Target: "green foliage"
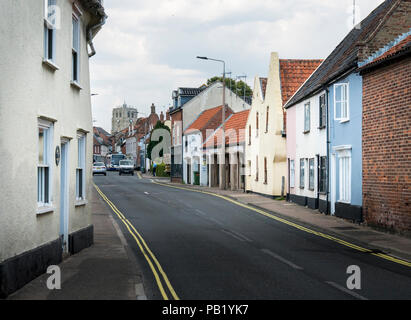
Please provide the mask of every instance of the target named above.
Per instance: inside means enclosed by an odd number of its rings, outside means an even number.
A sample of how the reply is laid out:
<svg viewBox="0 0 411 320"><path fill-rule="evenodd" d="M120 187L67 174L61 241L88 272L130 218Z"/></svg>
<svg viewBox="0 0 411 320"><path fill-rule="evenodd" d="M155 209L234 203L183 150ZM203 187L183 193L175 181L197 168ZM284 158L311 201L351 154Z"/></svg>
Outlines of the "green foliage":
<svg viewBox="0 0 411 320"><path fill-rule="evenodd" d="M168 177L170 176L168 172L166 170L166 164L162 163L160 164L158 164L156 168L156 177ZM153 164L151 164L150 168L150 172L153 172Z"/></svg>
<svg viewBox="0 0 411 320"><path fill-rule="evenodd" d="M242 97L244 96L244 88L245 90L245 96L250 97L254 94L253 93L252 89L242 80L238 81L233 80L235 79L230 78L226 78L225 81L226 86L239 96ZM218 81L222 82L224 78L215 76L215 77L211 78L207 80L207 85L210 85L217 81Z"/></svg>
<svg viewBox="0 0 411 320"><path fill-rule="evenodd" d="M168 131L171 135L170 129L169 127L165 125L160 121L159 120L153 129L150 134L150 142L147 147L147 158L152 160L156 160L155 159L151 159L152 150L153 150L155 146L161 142L162 142L163 138L161 136L159 141L152 141L151 136L152 138L153 131L155 131L157 129L164 129ZM160 157L163 157L163 150L161 150L160 153Z"/></svg>

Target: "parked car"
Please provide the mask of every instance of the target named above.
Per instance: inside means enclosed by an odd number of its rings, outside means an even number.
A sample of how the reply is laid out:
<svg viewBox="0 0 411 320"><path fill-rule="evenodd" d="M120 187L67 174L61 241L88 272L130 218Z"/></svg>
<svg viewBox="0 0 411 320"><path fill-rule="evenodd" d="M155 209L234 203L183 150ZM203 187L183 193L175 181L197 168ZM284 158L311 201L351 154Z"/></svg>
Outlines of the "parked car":
<svg viewBox="0 0 411 320"><path fill-rule="evenodd" d="M120 175L124 174L122 173L134 175L134 165L133 161L129 160L121 160L119 163L119 169L118 167L119 172L119 176Z"/></svg>
<svg viewBox="0 0 411 320"><path fill-rule="evenodd" d="M105 177L107 174L107 172L105 164L102 162L95 162L93 165L93 177L96 174L104 174Z"/></svg>

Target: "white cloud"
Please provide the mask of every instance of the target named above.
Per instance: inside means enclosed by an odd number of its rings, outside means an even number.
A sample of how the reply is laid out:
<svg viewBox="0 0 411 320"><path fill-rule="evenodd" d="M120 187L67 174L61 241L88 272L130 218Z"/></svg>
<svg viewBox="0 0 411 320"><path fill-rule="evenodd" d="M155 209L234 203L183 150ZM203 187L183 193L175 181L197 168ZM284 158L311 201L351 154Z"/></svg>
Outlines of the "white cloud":
<svg viewBox="0 0 411 320"><path fill-rule="evenodd" d="M109 20L95 40L97 55L91 59L92 92L100 94L93 97L93 118L107 130L111 130L111 109L124 101L137 107L140 112L148 114L151 103L155 103L163 111L171 102L171 91L179 86L199 86L210 77L222 72L220 65L194 59L198 55L205 55L226 60L229 70L235 75L247 74L249 85L255 75L266 75L270 53L277 50L282 58L325 58L343 38L348 33L347 22L350 18L352 0L252 0L159 0L153 1L131 0L106 0L105 5ZM373 9L380 4L383 0L357 0L363 18Z"/></svg>

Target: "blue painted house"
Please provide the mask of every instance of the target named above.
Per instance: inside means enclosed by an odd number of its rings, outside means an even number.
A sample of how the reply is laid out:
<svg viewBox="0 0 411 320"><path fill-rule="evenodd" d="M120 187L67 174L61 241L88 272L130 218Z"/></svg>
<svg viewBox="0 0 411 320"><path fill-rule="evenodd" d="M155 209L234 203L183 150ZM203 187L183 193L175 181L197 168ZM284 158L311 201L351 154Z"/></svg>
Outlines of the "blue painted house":
<svg viewBox="0 0 411 320"><path fill-rule="evenodd" d="M349 33L306 82L287 103L284 107L287 109L303 102L322 92L326 91L326 114L327 140L317 142L327 144L327 187L326 198L327 212L340 217L356 221L363 221L362 208L363 201L362 178L362 123L363 117L362 106L363 84L362 77L359 72L361 61L379 48L379 42L386 41L388 37L394 39L408 28L409 12L410 2L402 0L386 0ZM314 114L323 114L324 105L320 103L313 108L319 108L319 112ZM306 168L298 168L298 163L304 163L303 158L296 162L295 171L299 170L303 172ZM303 114L296 114L297 119L307 117ZM307 146L297 144L296 148L303 148Z"/></svg>

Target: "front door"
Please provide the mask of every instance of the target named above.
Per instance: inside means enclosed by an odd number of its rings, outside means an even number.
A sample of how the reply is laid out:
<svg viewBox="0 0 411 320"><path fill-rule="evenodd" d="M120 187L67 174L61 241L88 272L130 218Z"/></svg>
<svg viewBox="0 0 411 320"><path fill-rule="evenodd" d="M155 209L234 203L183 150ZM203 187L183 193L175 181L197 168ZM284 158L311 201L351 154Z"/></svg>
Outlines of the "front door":
<svg viewBox="0 0 411 320"><path fill-rule="evenodd" d="M69 212L68 203L69 205L68 196L69 198L68 169L68 153L69 141L61 141L61 150L60 173L60 236L63 242L63 252L67 253L69 249L68 246L68 232Z"/></svg>

